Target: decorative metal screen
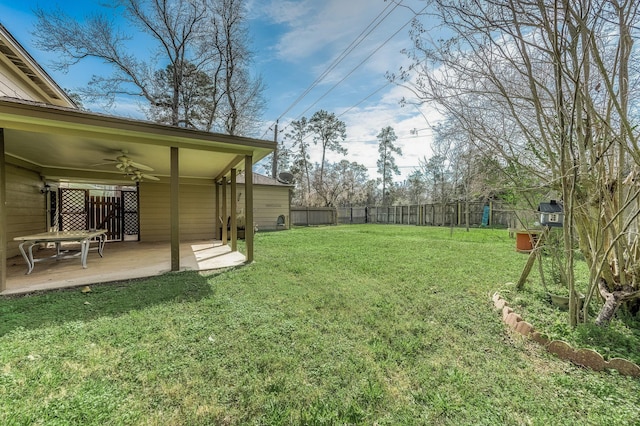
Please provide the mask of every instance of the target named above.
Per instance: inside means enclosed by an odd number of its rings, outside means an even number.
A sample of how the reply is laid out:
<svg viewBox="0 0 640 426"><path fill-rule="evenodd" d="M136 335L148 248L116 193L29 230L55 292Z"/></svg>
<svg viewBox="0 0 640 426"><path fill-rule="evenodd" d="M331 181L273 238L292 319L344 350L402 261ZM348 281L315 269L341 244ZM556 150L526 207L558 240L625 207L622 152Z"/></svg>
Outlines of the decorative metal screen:
<svg viewBox="0 0 640 426"><path fill-rule="evenodd" d="M49 193L50 197L50 204L49 208L50 218L50 227L54 230L59 230L59 216L60 214L58 198L58 191L53 191Z"/></svg>
<svg viewBox="0 0 640 426"><path fill-rule="evenodd" d="M122 191L124 228L124 232L125 236L130 235L139 235L138 205L138 193L135 191Z"/></svg>
<svg viewBox="0 0 640 426"><path fill-rule="evenodd" d="M60 221L59 226L61 231L82 230L88 229L88 222L87 224L88 214L87 191L80 189L72 189L62 188L60 191Z"/></svg>

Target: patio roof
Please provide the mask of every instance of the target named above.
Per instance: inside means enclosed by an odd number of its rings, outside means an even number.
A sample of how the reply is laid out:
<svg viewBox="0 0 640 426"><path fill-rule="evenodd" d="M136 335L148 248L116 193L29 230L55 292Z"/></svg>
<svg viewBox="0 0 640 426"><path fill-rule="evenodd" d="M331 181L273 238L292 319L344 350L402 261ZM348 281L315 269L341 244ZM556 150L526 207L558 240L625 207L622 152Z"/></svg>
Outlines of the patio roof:
<svg viewBox="0 0 640 426"><path fill-rule="evenodd" d="M148 173L158 178L169 187L170 233L170 270L181 270L179 189L183 183L202 183L215 187L215 199L219 198L220 187L224 199L227 185L212 184L230 178L233 197L238 173L244 170L250 177L252 166L274 150L276 143L269 141L218 134L79 110L73 101L0 23L0 66L5 84L0 94L0 292L6 289L7 281L7 247L8 243L7 200L10 195L15 206L20 196L7 193L6 165L10 164L39 174L42 181L111 184L132 184L132 170L125 165L132 161L152 168ZM247 223L253 223L253 178L245 188L245 207ZM253 233L246 237L246 261L251 262L253 258ZM237 251L237 236L234 230L231 236L231 252ZM220 204L209 214L219 218ZM236 217L236 203L231 203L231 217ZM123 155L128 157L127 163L113 161ZM147 173L146 166L133 166ZM222 236L226 246L226 228Z"/></svg>
<svg viewBox="0 0 640 426"><path fill-rule="evenodd" d="M179 211L179 187L181 183L202 183L214 186L218 200L218 186L214 182L231 180L233 197L237 173L243 170L252 175L251 166L274 150L275 142L212 133L83 111L71 108L5 97L0 97L0 207L7 202L5 164L11 164L38 172L44 181L86 182L108 184L132 184L132 179L116 167L112 160L125 153L131 160L153 168L152 174L168 185L170 192L170 270L181 270ZM0 210L0 291L5 290L7 283L6 257L8 237L6 209ZM253 191L251 183L245 189L245 207L247 223L253 223ZM246 262L253 261L253 233L246 237ZM236 235L232 232L231 251L236 251ZM231 216L236 217L236 203L231 203ZM218 218L219 204L210 214ZM222 185L222 197L224 201L227 185ZM222 237L225 242L227 235L224 228ZM226 200L221 207L226 210Z"/></svg>
<svg viewBox="0 0 640 426"><path fill-rule="evenodd" d="M0 101L0 128L4 128L5 154L7 163L19 164L25 162L32 168L36 168L45 179L102 182L132 182L111 164L104 164L106 160L113 159L124 152L135 161L149 166L154 169L152 174L168 181L170 174L170 147L180 148L179 172L180 178L207 179L218 179L229 174L231 168L241 171L245 168L244 156L251 156L254 164L273 151L275 142L249 138L225 135L164 125L143 121L94 113L29 101L3 97Z"/></svg>

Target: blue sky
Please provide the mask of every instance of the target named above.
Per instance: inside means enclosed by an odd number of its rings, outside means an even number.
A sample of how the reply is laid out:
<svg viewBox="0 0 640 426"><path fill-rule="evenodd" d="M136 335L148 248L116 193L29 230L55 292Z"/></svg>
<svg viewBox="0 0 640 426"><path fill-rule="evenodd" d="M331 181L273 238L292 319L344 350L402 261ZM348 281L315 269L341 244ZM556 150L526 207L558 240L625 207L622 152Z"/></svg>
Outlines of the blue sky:
<svg viewBox="0 0 640 426"><path fill-rule="evenodd" d="M430 156L431 133L429 127L437 122L438 116L426 106L400 106L400 98L412 95L402 88L386 83L385 71L394 71L407 60L400 51L410 46L408 21L425 6L424 0L403 0L400 6L381 0L248 0L248 21L254 57L254 71L262 76L266 85L265 96L267 103L260 132L255 136L273 140L273 123L280 117L280 130L285 129L288 122L304 116L308 117L321 108L337 114L347 125L347 159L365 165L371 178L376 177L377 135L383 127L393 126L404 155L396 158L403 174L395 180L404 179L418 164L419 159ZM95 72L105 69L100 63L88 62L71 67L67 74L51 69L52 54L35 49L32 33L35 21L33 10L38 6L48 9L57 5L67 13L80 18L100 8L100 0L69 1L15 0L0 0L0 21L63 88L72 89L84 85ZM296 104L292 105L351 43L374 22L376 28L313 89ZM123 101L111 113L140 117L136 104ZM339 161L342 156L330 156L328 160ZM320 157L312 152L312 161L319 161Z"/></svg>

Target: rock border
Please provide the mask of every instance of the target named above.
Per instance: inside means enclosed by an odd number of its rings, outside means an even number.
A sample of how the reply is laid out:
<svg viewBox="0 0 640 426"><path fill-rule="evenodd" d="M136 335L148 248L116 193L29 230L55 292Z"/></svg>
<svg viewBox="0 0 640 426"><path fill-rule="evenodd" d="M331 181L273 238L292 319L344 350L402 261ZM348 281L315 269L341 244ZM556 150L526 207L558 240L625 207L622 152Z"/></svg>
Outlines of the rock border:
<svg viewBox="0 0 640 426"><path fill-rule="evenodd" d="M602 355L592 349L582 348L575 349L567 342L560 340L550 340L543 334L535 330L532 324L526 321L509 306L507 301L496 292L492 297L495 309L501 313L503 322L516 332L532 340L545 348L548 352L553 354L564 360L569 361L579 366L589 368L595 371L602 371L606 369L610 369L617 370L621 375L636 377L640 377L640 366L624 358L613 358L608 361L604 359Z"/></svg>

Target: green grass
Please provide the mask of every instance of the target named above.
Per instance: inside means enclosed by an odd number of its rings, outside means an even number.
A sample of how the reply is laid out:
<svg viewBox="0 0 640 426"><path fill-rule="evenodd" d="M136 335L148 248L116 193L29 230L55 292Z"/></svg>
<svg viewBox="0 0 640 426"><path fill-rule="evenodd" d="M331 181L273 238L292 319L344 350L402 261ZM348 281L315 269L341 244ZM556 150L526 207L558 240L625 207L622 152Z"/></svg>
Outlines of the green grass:
<svg viewBox="0 0 640 426"><path fill-rule="evenodd" d="M256 234L256 261L251 265L204 277L194 273L179 273L151 279L92 287L94 292L83 294L78 289L0 300L0 424L17 424L273 425L282 424L451 425L588 424L619 425L640 423L640 381L611 372L593 373L554 358L541 348L507 330L489 300L493 291L503 291L531 315L541 311L527 294L535 291L533 282L519 295L504 283L517 280L527 257L517 253L505 230L454 230L422 227L365 225L298 229L285 232Z"/></svg>

